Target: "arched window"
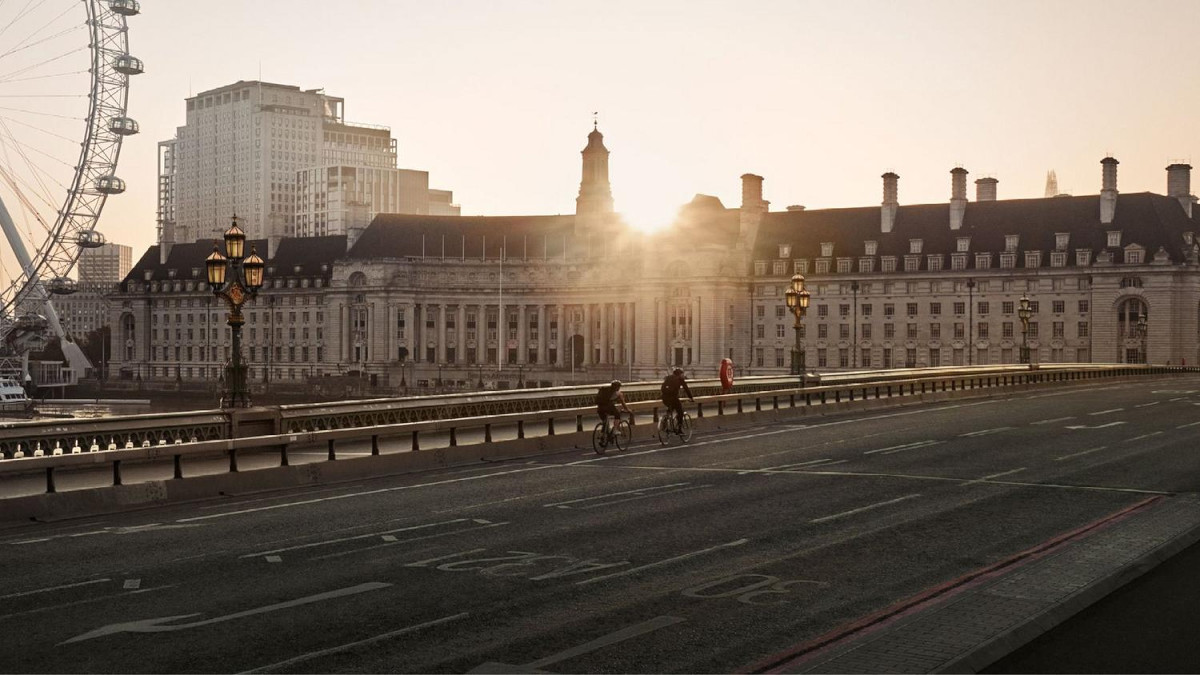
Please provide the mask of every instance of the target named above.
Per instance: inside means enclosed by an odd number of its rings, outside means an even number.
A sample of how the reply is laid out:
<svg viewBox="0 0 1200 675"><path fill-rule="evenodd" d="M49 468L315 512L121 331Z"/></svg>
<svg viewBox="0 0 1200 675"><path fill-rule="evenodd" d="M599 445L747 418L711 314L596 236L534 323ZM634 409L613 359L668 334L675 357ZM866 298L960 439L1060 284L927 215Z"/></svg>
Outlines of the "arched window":
<svg viewBox="0 0 1200 675"><path fill-rule="evenodd" d="M1143 288L1143 283L1141 277L1123 277L1120 282L1120 288Z"/></svg>
<svg viewBox="0 0 1200 675"><path fill-rule="evenodd" d="M349 276L348 282L351 287L361 287L366 285L366 275L361 272L355 272Z"/></svg>
<svg viewBox="0 0 1200 675"><path fill-rule="evenodd" d="M1120 301L1117 307L1118 331L1118 348L1117 361L1123 363L1142 363L1145 357L1144 344L1144 338L1138 330L1138 320L1144 316L1148 318L1148 308L1144 300L1138 297L1130 297Z"/></svg>

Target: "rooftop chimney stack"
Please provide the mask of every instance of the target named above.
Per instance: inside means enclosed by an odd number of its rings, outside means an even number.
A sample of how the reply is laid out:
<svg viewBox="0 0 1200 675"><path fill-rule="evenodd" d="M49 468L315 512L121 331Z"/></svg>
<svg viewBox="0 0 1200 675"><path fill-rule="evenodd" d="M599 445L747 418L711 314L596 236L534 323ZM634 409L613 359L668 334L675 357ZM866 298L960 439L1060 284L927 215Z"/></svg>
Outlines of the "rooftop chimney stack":
<svg viewBox="0 0 1200 675"><path fill-rule="evenodd" d="M1102 188L1100 196L1100 220L1102 224L1110 224L1114 221L1116 204L1118 194L1117 185L1117 168L1119 161L1109 155L1101 161L1102 167Z"/></svg>
<svg viewBox="0 0 1200 675"><path fill-rule="evenodd" d="M950 203L950 230L958 230L962 228L967 202L967 192L966 183L968 171L961 167L957 167L951 170L952 180L952 193Z"/></svg>
<svg viewBox="0 0 1200 675"><path fill-rule="evenodd" d="M997 188L998 180L993 177L985 177L975 181L976 187L976 202L997 201Z"/></svg>
<svg viewBox="0 0 1200 675"><path fill-rule="evenodd" d="M1197 198L1191 194L1190 181L1190 171L1192 167L1188 164L1182 163L1174 163L1166 168L1168 175L1168 184L1167 189L1168 195L1178 200L1189 218L1192 216L1192 206Z"/></svg>
<svg viewBox="0 0 1200 675"><path fill-rule="evenodd" d="M743 250L747 250L752 248L764 215L768 208L770 203L762 199L763 189L763 176L747 173L741 176L742 184L742 201L739 214L739 237L737 247Z"/></svg>
<svg viewBox="0 0 1200 675"><path fill-rule="evenodd" d="M893 230L898 209L898 174L889 171L881 176L883 180L883 198L881 214L881 231L888 234Z"/></svg>

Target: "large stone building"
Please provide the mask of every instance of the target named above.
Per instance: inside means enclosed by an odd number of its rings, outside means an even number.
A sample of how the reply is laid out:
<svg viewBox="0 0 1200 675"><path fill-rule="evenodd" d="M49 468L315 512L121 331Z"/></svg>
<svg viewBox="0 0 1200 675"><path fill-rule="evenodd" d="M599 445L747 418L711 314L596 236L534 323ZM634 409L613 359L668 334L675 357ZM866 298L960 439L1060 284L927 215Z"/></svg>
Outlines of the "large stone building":
<svg viewBox="0 0 1200 675"><path fill-rule="evenodd" d="M344 116L345 99L329 96L322 89L302 90L295 86L241 81L187 98L185 125L177 128L176 138L159 143L159 242L184 243L221 234L220 222L237 212L246 231L253 237L314 236L346 233L331 230L326 195L340 204L332 222L343 227L349 212L364 222L383 210L412 213L428 213L431 199L440 203L443 195L429 195L427 174L420 172L426 184L421 195L400 189L413 183L413 177L398 169L396 143L387 127L346 122ZM374 178L356 191L315 181L313 177L357 171ZM297 182L301 178L306 189L302 195Z"/></svg>
<svg viewBox="0 0 1200 675"><path fill-rule="evenodd" d="M1037 362L1200 362L1200 244L1188 165L1168 166L1168 195L1117 193L1116 159L1104 159L1100 195L998 201L995 178L976 180L976 200L968 202L966 169L953 169L949 203L900 206L897 175L884 173L882 206L844 209L769 211L761 176L743 175L741 205L727 209L716 197L697 196L668 231L650 238L629 228L614 211L604 137L594 129L582 154L582 177L575 215L483 217L382 214L349 246L345 235L250 242L268 254L267 286L246 309L245 348L254 381L297 381L330 373L363 372L382 385L510 386L656 377L677 364L698 375L713 375L722 357L732 357L744 373L787 373L794 337L783 294L793 273L804 274L813 296L801 341L812 370L1018 362L1022 331L1015 311L1023 294L1033 302L1028 341ZM113 369L150 378L211 378L229 355L229 331L204 282L203 260L212 244L202 242L150 248L123 283L113 322L120 327ZM1134 327L1141 316L1148 317L1145 339Z"/></svg>

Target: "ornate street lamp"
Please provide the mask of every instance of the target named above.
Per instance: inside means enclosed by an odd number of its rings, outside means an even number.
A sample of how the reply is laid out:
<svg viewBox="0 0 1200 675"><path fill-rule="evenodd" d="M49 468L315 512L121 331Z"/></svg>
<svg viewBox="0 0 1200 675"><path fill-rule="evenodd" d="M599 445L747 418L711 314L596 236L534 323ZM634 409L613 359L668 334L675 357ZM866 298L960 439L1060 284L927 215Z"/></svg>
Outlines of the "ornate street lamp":
<svg viewBox="0 0 1200 675"><path fill-rule="evenodd" d="M1144 312L1137 318L1136 327L1139 335L1141 363L1147 363L1147 347L1146 343L1147 323L1147 318Z"/></svg>
<svg viewBox="0 0 1200 675"><path fill-rule="evenodd" d="M225 251L224 256L215 243L212 253L206 258L207 279L214 296L225 299L230 309L226 319L232 334L232 357L225 374L226 389L222 399L222 407L248 407L250 403L246 380L246 366L242 364L241 349L241 331L244 321L241 309L246 301L256 296L263 283L264 261L253 248L249 256L244 258L245 234L234 215L230 228L224 233Z"/></svg>
<svg viewBox="0 0 1200 675"><path fill-rule="evenodd" d="M792 353L791 374L800 376L800 386L804 387L806 383L806 353L801 347L801 320L805 315L810 302L811 294L804 286L804 277L798 273L792 277L790 286L785 293L786 306L794 315L794 328L795 343Z"/></svg>
<svg viewBox="0 0 1200 675"><path fill-rule="evenodd" d="M1029 321L1032 314L1028 297L1023 294L1019 302L1018 316L1022 324L1022 344L1020 358L1020 362L1024 364L1029 364L1032 369L1027 337L1028 333Z"/></svg>

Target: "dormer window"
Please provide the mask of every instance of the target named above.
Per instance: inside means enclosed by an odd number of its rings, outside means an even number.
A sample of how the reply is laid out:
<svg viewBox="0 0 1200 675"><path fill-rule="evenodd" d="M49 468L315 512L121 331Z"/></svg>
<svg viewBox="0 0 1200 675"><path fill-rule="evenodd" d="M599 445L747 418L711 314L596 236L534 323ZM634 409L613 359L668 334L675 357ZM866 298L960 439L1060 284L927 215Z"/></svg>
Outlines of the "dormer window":
<svg viewBox="0 0 1200 675"><path fill-rule="evenodd" d="M754 276L764 276L766 273L766 261L754 261Z"/></svg>
<svg viewBox="0 0 1200 675"><path fill-rule="evenodd" d="M1184 232L1183 237L1186 245L1190 246L1194 243L1195 239L1193 232Z"/></svg>
<svg viewBox="0 0 1200 675"><path fill-rule="evenodd" d="M1077 249L1076 254L1076 265L1082 267L1090 266L1091 262L1091 249Z"/></svg>
<svg viewBox="0 0 1200 675"><path fill-rule="evenodd" d="M1026 251L1025 256L1025 268L1035 268L1040 267L1042 255L1040 251Z"/></svg>
<svg viewBox="0 0 1200 675"><path fill-rule="evenodd" d="M833 253L833 246L834 246L832 242L823 242L820 244L821 254L822 257L831 257Z"/></svg>
<svg viewBox="0 0 1200 675"><path fill-rule="evenodd" d="M841 274L845 274L850 272L851 268L852 260L849 258L839 258L837 261L837 272Z"/></svg>
<svg viewBox="0 0 1200 675"><path fill-rule="evenodd" d="M957 237L956 251L962 253L968 252L970 248L970 237Z"/></svg>
<svg viewBox="0 0 1200 675"><path fill-rule="evenodd" d="M873 256L877 254L877 241L866 241L864 245L865 247L865 255L869 256Z"/></svg>
<svg viewBox="0 0 1200 675"><path fill-rule="evenodd" d="M1107 231L1107 247L1121 247L1121 231Z"/></svg>
<svg viewBox="0 0 1200 675"><path fill-rule="evenodd" d="M1142 264L1144 261L1145 252L1144 248L1136 244L1132 244L1125 248L1124 257L1125 264Z"/></svg>
<svg viewBox="0 0 1200 675"><path fill-rule="evenodd" d="M911 239L909 243L910 245L910 254L921 254L923 246L923 239Z"/></svg>
<svg viewBox="0 0 1200 675"><path fill-rule="evenodd" d="M174 269L169 269L168 272L168 278L173 279L176 277L176 270Z"/></svg>
<svg viewBox="0 0 1200 675"><path fill-rule="evenodd" d="M1018 251L1019 239L1019 235L1005 235L1005 251L1009 253Z"/></svg>
<svg viewBox="0 0 1200 675"><path fill-rule="evenodd" d="M1068 248L1069 240L1069 233L1055 233L1055 249L1059 251L1064 251Z"/></svg>
<svg viewBox="0 0 1200 675"><path fill-rule="evenodd" d="M791 244L779 244L779 258L789 258L791 255Z"/></svg>

